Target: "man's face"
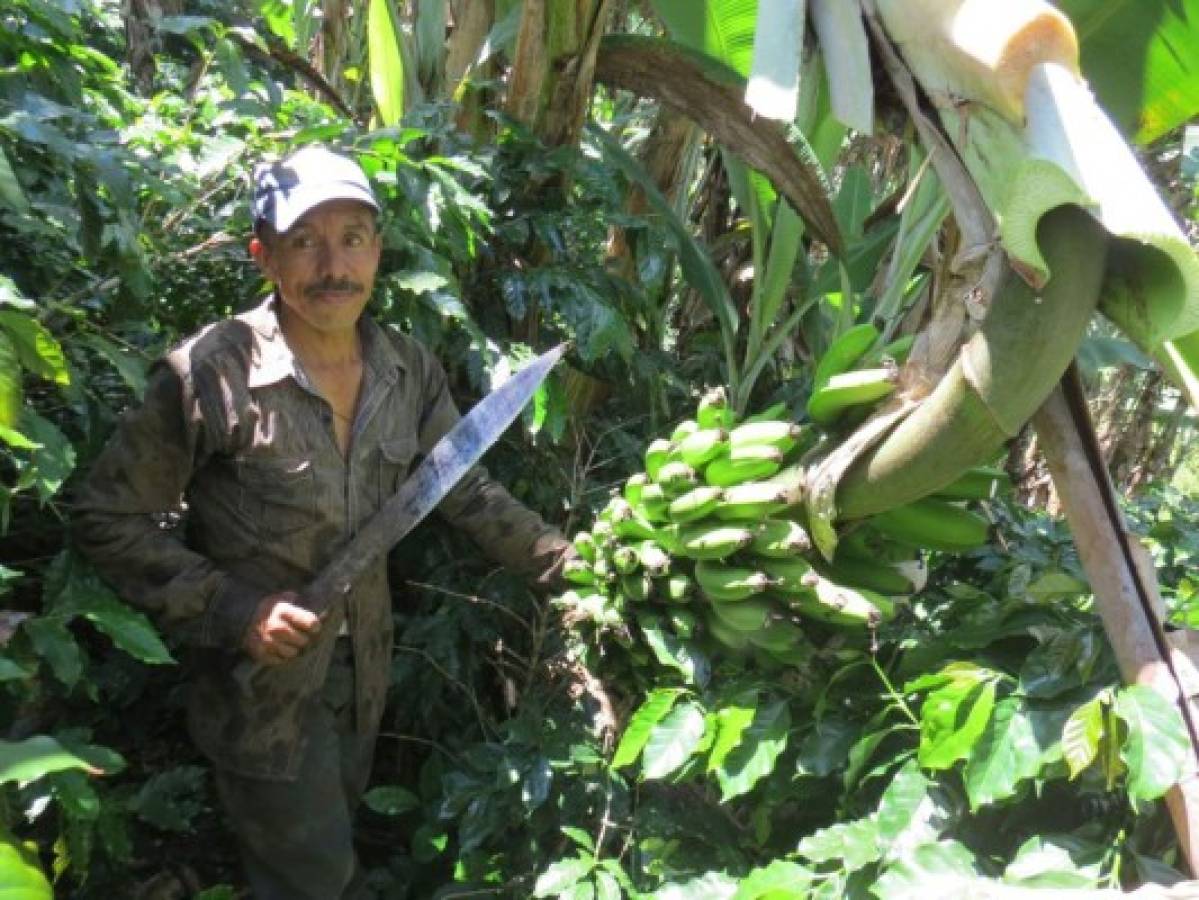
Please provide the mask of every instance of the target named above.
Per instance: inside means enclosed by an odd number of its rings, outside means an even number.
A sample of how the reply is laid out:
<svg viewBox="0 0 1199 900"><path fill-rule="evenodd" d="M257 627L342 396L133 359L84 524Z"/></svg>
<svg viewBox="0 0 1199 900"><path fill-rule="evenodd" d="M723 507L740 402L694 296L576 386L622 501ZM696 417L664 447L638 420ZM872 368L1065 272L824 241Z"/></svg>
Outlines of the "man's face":
<svg viewBox="0 0 1199 900"><path fill-rule="evenodd" d="M334 200L319 205L305 214L285 233L272 235L264 242L252 244L252 253L264 275L273 282L287 314L298 320L293 323L328 335L353 328L370 297L381 253L381 239L376 229L373 209L354 200Z"/></svg>

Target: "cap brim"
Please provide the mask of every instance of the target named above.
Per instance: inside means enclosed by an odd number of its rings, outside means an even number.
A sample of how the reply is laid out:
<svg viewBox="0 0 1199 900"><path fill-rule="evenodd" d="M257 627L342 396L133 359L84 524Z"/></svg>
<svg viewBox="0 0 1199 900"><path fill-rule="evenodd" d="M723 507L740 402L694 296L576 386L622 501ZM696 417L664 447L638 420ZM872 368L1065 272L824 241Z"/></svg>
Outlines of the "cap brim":
<svg viewBox="0 0 1199 900"><path fill-rule="evenodd" d="M286 232L305 214L312 209L326 202L340 199L358 201L370 207L377 213L380 209L379 204L371 192L362 186L347 182L341 182L332 184L326 183L307 187L299 186L288 192L285 197L277 192L273 215L264 218L278 233Z"/></svg>

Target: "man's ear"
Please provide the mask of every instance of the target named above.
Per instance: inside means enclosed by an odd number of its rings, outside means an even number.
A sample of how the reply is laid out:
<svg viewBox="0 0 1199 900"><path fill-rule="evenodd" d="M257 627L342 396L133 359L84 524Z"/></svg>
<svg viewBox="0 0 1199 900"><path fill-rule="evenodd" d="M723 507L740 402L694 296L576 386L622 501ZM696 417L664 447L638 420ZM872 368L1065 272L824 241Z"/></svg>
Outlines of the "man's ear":
<svg viewBox="0 0 1199 900"><path fill-rule="evenodd" d="M262 241L259 237L255 236L249 242L248 248L251 256L259 269L268 280L273 280L272 275L270 261L270 252L266 243Z"/></svg>

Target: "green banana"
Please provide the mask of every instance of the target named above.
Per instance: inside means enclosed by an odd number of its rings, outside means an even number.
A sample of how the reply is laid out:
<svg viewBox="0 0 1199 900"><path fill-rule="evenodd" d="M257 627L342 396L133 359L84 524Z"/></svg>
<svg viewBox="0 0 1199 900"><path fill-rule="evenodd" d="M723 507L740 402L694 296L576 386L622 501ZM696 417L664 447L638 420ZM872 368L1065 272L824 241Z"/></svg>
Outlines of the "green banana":
<svg viewBox="0 0 1199 900"><path fill-rule="evenodd" d="M775 420L747 422L737 426L730 431L728 439L731 448L759 445L773 446L785 454L794 448L804 433L804 429L796 423L789 421Z"/></svg>
<svg viewBox="0 0 1199 900"><path fill-rule="evenodd" d="M645 519L652 522L662 522L668 519L667 511L670 503L670 499L661 485L651 482L642 488L639 501L635 508L635 512L639 514Z"/></svg>
<svg viewBox="0 0 1199 900"><path fill-rule="evenodd" d="M895 616L895 606L890 600L872 591L853 588L838 584L826 578L818 578L813 590L789 597L788 602L791 608L803 615L833 626L857 628L874 628Z"/></svg>
<svg viewBox="0 0 1199 900"><path fill-rule="evenodd" d="M761 556L776 558L793 556L811 549L810 539L806 531L799 523L786 519L769 519L761 523L760 529L751 543L749 549Z"/></svg>
<svg viewBox="0 0 1199 900"><path fill-rule="evenodd" d="M789 594L810 591L819 577L813 570L811 565L804 557L795 556L786 558L762 558L759 562L764 572L771 577L779 590Z"/></svg>
<svg viewBox="0 0 1199 900"><path fill-rule="evenodd" d="M851 327L831 342L829 346L818 362L813 377L814 389L821 386L834 376L847 371L856 364L859 360L879 338L881 332L869 322Z"/></svg>
<svg viewBox="0 0 1199 900"><path fill-rule="evenodd" d="M747 482L723 489L723 499L713 507L716 518L723 520L754 521L761 521L788 507L788 492L784 486L770 482Z"/></svg>
<svg viewBox="0 0 1199 900"><path fill-rule="evenodd" d="M562 577L570 583L585 586L594 585L596 581L596 575L592 563L580 558L567 560L563 566Z"/></svg>
<svg viewBox="0 0 1199 900"><path fill-rule="evenodd" d="M729 432L721 428L711 428L698 430L678 441L672 453L672 458L680 460L697 469L725 451L728 446Z"/></svg>
<svg viewBox="0 0 1199 900"><path fill-rule="evenodd" d="M702 396L697 407L696 419L700 428L728 428L732 426L734 421L734 414L728 403L727 394L722 386L707 390Z"/></svg>
<svg viewBox="0 0 1199 900"><path fill-rule="evenodd" d="M639 472L632 475L626 480L623 490L623 496L628 503L635 506L639 503L644 489L649 482L648 476L643 472Z"/></svg>
<svg viewBox="0 0 1199 900"><path fill-rule="evenodd" d="M689 603L694 594L694 580L689 576L682 573L677 573L666 576L658 582L661 592L665 599L672 603Z"/></svg>
<svg viewBox="0 0 1199 900"><path fill-rule="evenodd" d="M614 526L618 523L632 517L633 511L631 504L621 496L612 496L604 508L599 514L599 518L606 520Z"/></svg>
<svg viewBox="0 0 1199 900"><path fill-rule="evenodd" d="M756 597L732 603L714 603L709 606L711 613L709 620L716 619L729 628L747 636L762 631L779 613L776 606L769 599Z"/></svg>
<svg viewBox="0 0 1199 900"><path fill-rule="evenodd" d="M771 586L772 582L770 576L761 571L739 566L727 566L716 560L699 560L695 567L695 580L703 594L713 601L740 601L755 594L761 593Z"/></svg>
<svg viewBox="0 0 1199 900"><path fill-rule="evenodd" d="M807 412L812 421L824 425L830 424L849 408L875 402L893 393L898 379L898 370L894 365L877 368L854 370L834 375L827 381L813 390L807 405Z"/></svg>
<svg viewBox="0 0 1199 900"><path fill-rule="evenodd" d="M668 517L672 522L684 523L698 520L707 516L713 512L721 502L726 489L704 485L694 488L671 501L667 511Z"/></svg>
<svg viewBox="0 0 1199 900"><path fill-rule="evenodd" d="M617 573L607 556L600 555L592 565L592 569L596 583L613 581L617 578Z"/></svg>
<svg viewBox="0 0 1199 900"><path fill-rule="evenodd" d="M765 650L769 657L777 662L787 666L800 667L806 667L810 665L816 650L806 638L802 638L792 646L784 650Z"/></svg>
<svg viewBox="0 0 1199 900"><path fill-rule="evenodd" d="M734 453L714 459L704 468L704 479L708 485L720 487L729 487L746 482L766 479L779 472L782 462L782 453L772 446L755 446L750 453L743 452ZM752 448L740 448L741 452Z"/></svg>
<svg viewBox="0 0 1199 900"><path fill-rule="evenodd" d="M748 634L750 642L772 654L784 653L806 642L803 630L793 622L786 618L778 617L770 620L763 628Z"/></svg>
<svg viewBox="0 0 1199 900"><path fill-rule="evenodd" d="M696 470L682 461L672 461L661 466L657 474L656 482L661 485L668 496L676 497L694 487L698 481Z"/></svg>
<svg viewBox="0 0 1199 900"><path fill-rule="evenodd" d="M875 560L866 560L856 557L843 555L838 547L838 552L831 564L818 561L817 565L822 574L836 583L852 587L868 589L886 595L903 595L913 593L919 589L907 572L899 568L899 564L893 564Z"/></svg>
<svg viewBox="0 0 1199 900"><path fill-rule="evenodd" d="M917 547L953 552L961 552L979 547L987 542L990 523L982 516L949 502L929 497L877 514L869 519L870 524L881 533Z"/></svg>
<svg viewBox="0 0 1199 900"><path fill-rule="evenodd" d="M655 577L665 575L671 569L671 559L670 554L652 540L646 540L640 544L637 549L640 565L647 573Z"/></svg>
<svg viewBox="0 0 1199 900"><path fill-rule="evenodd" d="M693 419L680 421L672 432L669 439L672 444L676 444L688 436L696 432L700 427L697 421Z"/></svg>
<svg viewBox="0 0 1199 900"><path fill-rule="evenodd" d="M976 466L967 470L957 480L935 492L932 496L947 500L989 500L1011 488L1012 483L1009 474L1001 468L986 466Z"/></svg>
<svg viewBox="0 0 1199 900"><path fill-rule="evenodd" d="M626 540L642 540L656 538L657 530L649 519L640 514L639 508L633 508L628 517L614 523L613 527L615 535Z"/></svg>
<svg viewBox="0 0 1199 900"><path fill-rule="evenodd" d="M788 408L785 402L780 401L754 414L747 416L742 420L742 424L761 422L789 418L788 413Z"/></svg>
<svg viewBox="0 0 1199 900"><path fill-rule="evenodd" d="M710 610L705 619L705 623L708 633L719 643L729 650L736 652L745 651L749 646L748 637L743 633L726 625L715 613Z"/></svg>
<svg viewBox="0 0 1199 900"><path fill-rule="evenodd" d="M604 519L599 517L592 523L591 533L593 540L597 547L604 547L611 543L614 537L614 531L611 523Z"/></svg>
<svg viewBox="0 0 1199 900"><path fill-rule="evenodd" d="M656 481L660 469L668 462L673 445L669 440L659 438L650 442L645 451L645 471L650 481Z"/></svg>
<svg viewBox="0 0 1199 900"><path fill-rule="evenodd" d="M576 552L580 558L589 562L593 562L596 557L596 543L594 538L590 532L586 531L579 531L572 540L572 543Z"/></svg>
<svg viewBox="0 0 1199 900"><path fill-rule="evenodd" d="M890 564L919 560L921 555L920 550L909 543L898 541L887 536L871 526L867 522L863 523L842 535L837 546L837 557L853 557Z"/></svg>
<svg viewBox="0 0 1199 900"><path fill-rule="evenodd" d="M672 541L678 553L693 559L722 559L747 546L753 539L756 530L750 528L727 524L693 523L680 526L668 526L665 532L674 529Z"/></svg>

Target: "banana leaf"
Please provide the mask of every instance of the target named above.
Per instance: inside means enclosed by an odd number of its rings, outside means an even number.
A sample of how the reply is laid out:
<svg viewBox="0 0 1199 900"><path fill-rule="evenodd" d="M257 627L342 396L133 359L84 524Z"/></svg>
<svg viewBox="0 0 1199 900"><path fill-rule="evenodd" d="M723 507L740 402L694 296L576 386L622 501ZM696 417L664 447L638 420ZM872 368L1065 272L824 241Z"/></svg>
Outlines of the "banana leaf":
<svg viewBox="0 0 1199 900"><path fill-rule="evenodd" d="M1155 140L1199 114L1199 8L1189 0L1055 0L1055 4L1071 18L1080 40L1082 69L1103 107L1127 136L1141 145Z"/></svg>
<svg viewBox="0 0 1199 900"><path fill-rule="evenodd" d="M758 12L758 0L651 0L651 5L663 22L672 38L679 43L704 53L724 63L743 77L748 77L753 66L755 35Z"/></svg>

